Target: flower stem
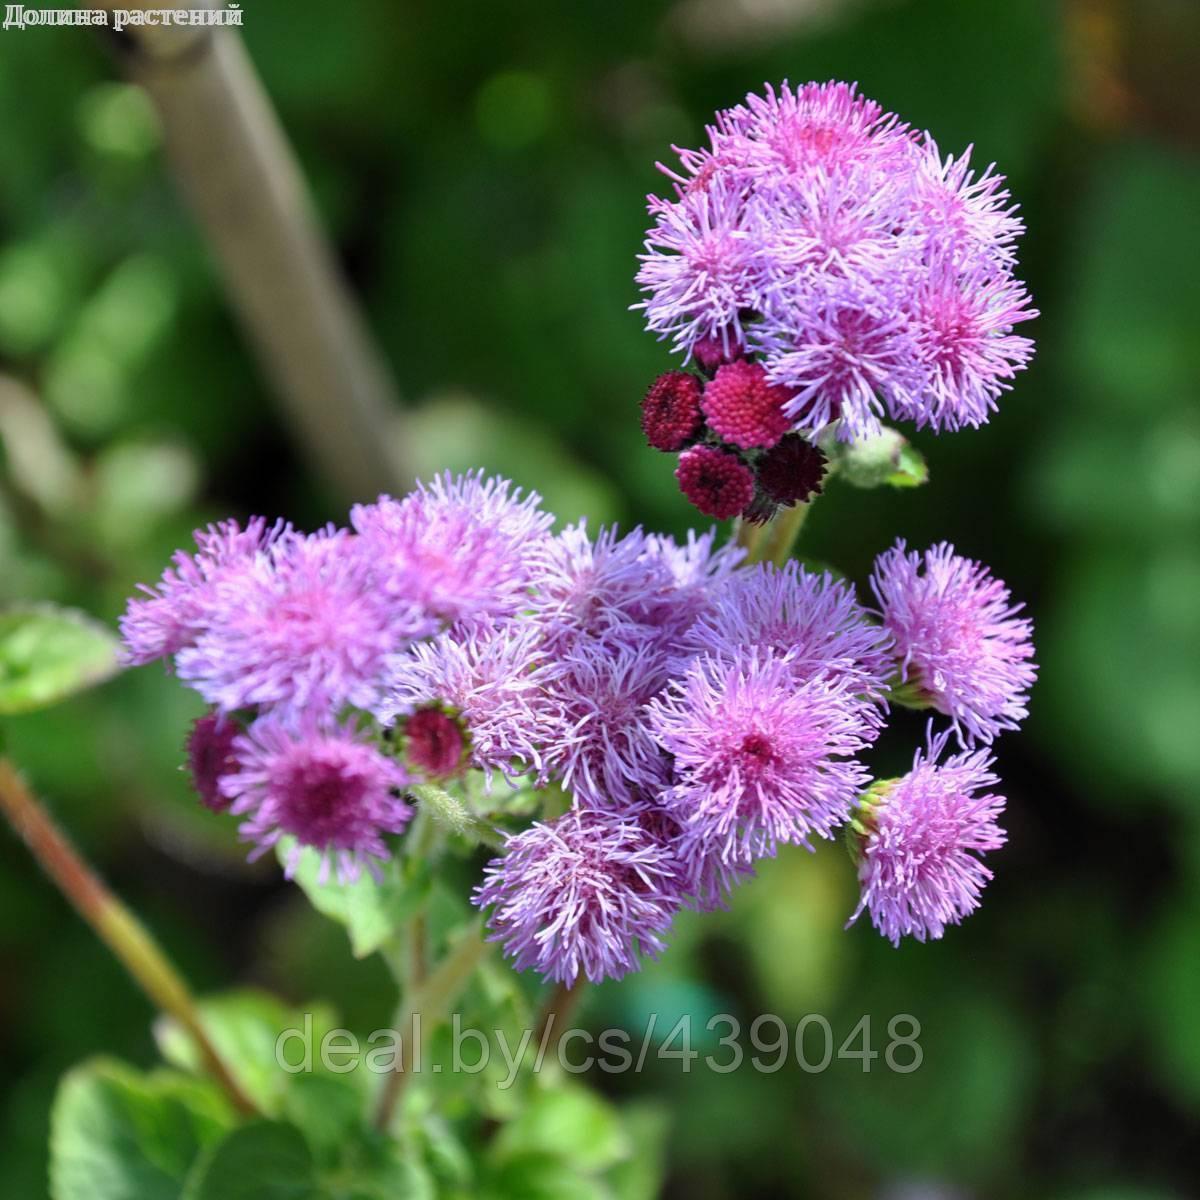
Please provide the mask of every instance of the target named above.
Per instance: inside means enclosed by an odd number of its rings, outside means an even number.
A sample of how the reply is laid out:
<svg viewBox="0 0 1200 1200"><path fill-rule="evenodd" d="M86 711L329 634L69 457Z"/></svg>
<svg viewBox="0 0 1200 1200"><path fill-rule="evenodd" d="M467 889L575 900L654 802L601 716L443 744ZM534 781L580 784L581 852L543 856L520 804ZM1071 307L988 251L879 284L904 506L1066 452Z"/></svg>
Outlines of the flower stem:
<svg viewBox="0 0 1200 1200"><path fill-rule="evenodd" d="M572 984L558 983L548 996L542 1008L536 1031L534 1043L542 1054L553 1054L587 986L586 980L579 978Z"/></svg>
<svg viewBox="0 0 1200 1200"><path fill-rule="evenodd" d="M253 1116L257 1110L221 1057L203 1025L187 985L155 940L132 912L115 897L70 844L7 759L0 759L0 808L47 874L125 968L154 1005L181 1024L195 1041L207 1069L240 1113Z"/></svg>
<svg viewBox="0 0 1200 1200"><path fill-rule="evenodd" d="M401 1038L400 1058L395 1069L384 1083L374 1124L381 1131L389 1130L412 1075L420 1067L418 1039L422 1040L443 1018L466 986L479 963L491 946L483 939L481 922L476 920L437 967L418 985L409 987L396 1012L394 1028ZM420 1018L420 1031L416 1038L412 1036L415 1016Z"/></svg>

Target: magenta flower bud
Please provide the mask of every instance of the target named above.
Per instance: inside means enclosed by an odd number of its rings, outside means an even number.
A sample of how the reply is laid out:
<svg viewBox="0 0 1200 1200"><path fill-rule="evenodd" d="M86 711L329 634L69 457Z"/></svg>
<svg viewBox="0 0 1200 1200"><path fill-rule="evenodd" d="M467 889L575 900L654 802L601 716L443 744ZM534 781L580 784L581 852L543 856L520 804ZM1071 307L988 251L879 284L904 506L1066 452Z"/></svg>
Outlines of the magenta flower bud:
<svg viewBox="0 0 1200 1200"><path fill-rule="evenodd" d="M405 758L414 771L424 777L435 780L444 780L460 773L466 765L467 751L463 730L454 718L439 708L425 708L413 713L404 723Z"/></svg>
<svg viewBox="0 0 1200 1200"><path fill-rule="evenodd" d="M681 450L700 434L703 424L700 408L701 383L696 376L688 372L670 371L659 376L651 386L642 402L642 429L650 446L661 451L673 452Z"/></svg>
<svg viewBox="0 0 1200 1200"><path fill-rule="evenodd" d="M194 787L203 804L213 812L225 812L229 807L231 801L221 791L221 779L238 771L239 763L233 746L240 732L239 725L216 712L199 718L194 722L186 744L187 763Z"/></svg>
<svg viewBox="0 0 1200 1200"><path fill-rule="evenodd" d="M675 474L684 495L702 514L721 520L731 519L739 515L754 500L754 477L751 471L736 455L708 446L697 446L681 454Z"/></svg>

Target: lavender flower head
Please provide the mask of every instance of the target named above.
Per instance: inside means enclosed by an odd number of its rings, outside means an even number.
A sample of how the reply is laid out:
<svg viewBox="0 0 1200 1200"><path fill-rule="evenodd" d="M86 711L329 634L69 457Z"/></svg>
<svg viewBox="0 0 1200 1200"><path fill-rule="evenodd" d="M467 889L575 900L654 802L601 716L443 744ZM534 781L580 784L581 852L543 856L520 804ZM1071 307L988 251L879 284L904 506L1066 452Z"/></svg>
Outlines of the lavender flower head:
<svg viewBox="0 0 1200 1200"><path fill-rule="evenodd" d="M736 655L742 648L758 648L786 660L796 679L846 679L854 691L875 699L884 695L894 667L890 652L891 636L877 625L857 601L852 588L826 572L812 573L791 560L782 569L765 563L732 574L715 588L709 607L698 618L682 645L686 654Z"/></svg>
<svg viewBox="0 0 1200 1200"><path fill-rule="evenodd" d="M961 742L991 742L1002 730L1015 729L1027 713L1028 691L1036 677L1031 620L1018 616L1022 606L1012 604L1009 589L982 565L956 554L950 543L939 543L923 554L908 551L903 541L877 558L872 581L885 627L893 635L903 689L915 701L928 704L952 718Z"/></svg>
<svg viewBox="0 0 1200 1200"><path fill-rule="evenodd" d="M1007 837L997 822L1004 807L1004 798L989 791L997 784L989 754L982 750L963 752L938 763L947 738L934 739L926 753L917 752L912 770L902 778L875 785L863 799L854 823L854 843L859 861L860 901L848 925L867 910L876 929L896 946L904 935L921 940L941 938L947 925L956 924L978 906L981 890L993 875L978 856L1003 845Z"/></svg>
<svg viewBox="0 0 1200 1200"><path fill-rule="evenodd" d="M529 587L529 561L554 519L540 509L540 497L532 492L524 496L509 481L493 477L485 479L481 471L454 478L448 472L399 500L382 496L375 504L354 506L350 519L380 571L388 595L418 604L428 615L448 623L471 616L508 615L522 607Z"/></svg>
<svg viewBox="0 0 1200 1200"><path fill-rule="evenodd" d="M409 780L403 769L346 727L322 728L310 721L297 732L275 716L262 717L233 742L239 770L221 777L221 791L232 801L230 812L247 817L239 829L244 840L255 842L252 860L273 847L286 834L297 842L285 870L290 879L302 847L312 847L323 853L322 882L332 863L341 882L357 880L364 865L370 869L390 855L382 835L402 833L411 816L411 808L396 794Z"/></svg>
<svg viewBox="0 0 1200 1200"><path fill-rule="evenodd" d="M377 696L385 657L432 628L428 619L409 602L388 597L381 588L375 567L360 540L343 530L328 529L312 535L286 534L265 551L226 568L208 590L205 601L206 623L192 644L181 649L176 658L179 675L208 701L226 712L253 706L284 706L290 711L334 712L345 704L368 707Z"/></svg>
<svg viewBox="0 0 1200 1200"><path fill-rule="evenodd" d="M544 654L540 627L533 621L487 620L464 623L430 641L420 643L390 660L385 698L374 710L384 726L403 725L410 715L435 703L449 706L466 728L469 761L490 779L495 771L511 779L532 771L539 786L547 782L546 748L568 741L569 730L564 705L551 693L564 668Z"/></svg>
<svg viewBox="0 0 1200 1200"><path fill-rule="evenodd" d="M688 853L715 854L723 864L747 864L764 855L773 855L779 843L808 844L812 835L827 837L849 817L852 801L867 780L865 769L851 757L866 746L876 731L863 712L870 707L847 691L846 685L817 680L797 685L789 660L755 650L745 650L728 662L700 656L684 676L647 707L648 720L657 742L673 756L675 783L660 799L683 824Z"/></svg>
<svg viewBox="0 0 1200 1200"><path fill-rule="evenodd" d="M125 660L131 665L140 665L174 654L193 643L210 623L210 608L218 582L236 566L251 562L288 531L282 521L269 529L264 519L255 516L243 530L236 520L227 520L195 532L196 555L178 551L172 556L173 566L165 570L157 586L138 585L144 595L130 600L119 624L125 644Z"/></svg>
<svg viewBox="0 0 1200 1200"><path fill-rule="evenodd" d="M679 867L669 849L652 837L630 815L576 809L548 824L539 823L510 839L504 856L491 861L473 898L475 905L492 910L489 920L492 940L500 942L518 970L536 969L547 978L571 985L581 974L591 981L620 977L639 968L638 953L655 958L665 947L664 936L679 908Z"/></svg>
<svg viewBox="0 0 1200 1200"><path fill-rule="evenodd" d="M984 423L1032 352L1032 343L1011 330L1037 315L1015 275L1014 243L1023 229L1002 179L991 167L976 175L969 154L944 158L931 136L918 134L849 85L833 82L767 90L718 115L702 150L680 150L680 170L662 169L675 182L675 198L650 197L652 219L638 276L647 326L685 357L699 356L703 366L744 355L759 357L770 381L790 396L782 409L796 431L810 436L833 421L842 441L877 433L881 418L908 419L939 431Z"/></svg>

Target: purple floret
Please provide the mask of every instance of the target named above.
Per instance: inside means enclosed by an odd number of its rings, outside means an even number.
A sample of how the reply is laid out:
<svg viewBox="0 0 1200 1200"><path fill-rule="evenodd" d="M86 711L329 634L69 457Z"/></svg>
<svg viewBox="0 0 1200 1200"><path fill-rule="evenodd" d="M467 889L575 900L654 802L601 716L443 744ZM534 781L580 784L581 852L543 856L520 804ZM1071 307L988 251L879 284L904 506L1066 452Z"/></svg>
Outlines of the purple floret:
<svg viewBox="0 0 1200 1200"><path fill-rule="evenodd" d="M992 759L986 751L963 752L938 763L946 739L944 734L924 753L918 752L907 776L872 787L855 821L861 900L848 924L852 924L866 909L878 931L896 946L904 935L921 940L941 938L947 925L955 924L978 907L980 892L993 875L978 856L1003 845L1007 836L997 822L1006 801L990 791L999 781L991 771Z"/></svg>
<svg viewBox="0 0 1200 1200"><path fill-rule="evenodd" d="M846 683L814 679L799 685L789 662L766 651L745 650L728 660L701 657L646 712L657 743L672 756L674 785L660 797L683 826L685 840L729 866L748 865L758 858L773 855L781 842L809 846L811 836L827 837L849 817L851 804L867 780L866 771L853 757L875 737L874 708L848 691Z"/></svg>
<svg viewBox="0 0 1200 1200"><path fill-rule="evenodd" d="M1031 620L1018 615L1023 607L1012 602L1009 589L981 564L956 554L950 543L941 542L922 554L908 551L903 540L877 558L872 581L885 627L893 635L901 682L914 700L928 704L952 718L961 742L991 742L1002 730L1015 729L1027 713L1028 692L1036 677Z"/></svg>
<svg viewBox="0 0 1200 1200"><path fill-rule="evenodd" d="M518 970L535 969L547 978L571 985L581 974L593 982L620 977L639 968L639 956L657 957L665 947L664 936L680 906L679 866L672 852L626 813L576 809L547 824L538 823L509 840L505 855L491 861L473 900L480 908L490 908L489 926L492 940L500 942Z"/></svg>
<svg viewBox="0 0 1200 1200"><path fill-rule="evenodd" d="M250 858L258 858L286 835L297 842L285 870L290 878L302 847L313 847L324 856L322 876L332 865L340 882L353 882L362 870L390 856L383 835L403 832L413 811L398 795L409 779L403 769L349 728L305 722L300 729L292 729L275 716L262 717L233 742L240 769L221 778L221 792L231 800L230 811L246 818L240 828L242 838L256 844Z"/></svg>

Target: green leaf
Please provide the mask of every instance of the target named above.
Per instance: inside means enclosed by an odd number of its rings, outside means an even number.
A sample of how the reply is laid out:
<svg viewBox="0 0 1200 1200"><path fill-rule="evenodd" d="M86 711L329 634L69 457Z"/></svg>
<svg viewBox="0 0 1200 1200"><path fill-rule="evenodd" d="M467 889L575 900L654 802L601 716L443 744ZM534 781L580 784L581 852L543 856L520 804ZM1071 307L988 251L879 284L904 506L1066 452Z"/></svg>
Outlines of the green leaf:
<svg viewBox="0 0 1200 1200"><path fill-rule="evenodd" d="M821 440L821 448L829 458L832 470L853 487L866 489L887 486L902 488L919 486L929 481L928 465L921 453L897 430L884 426L878 435L848 443L827 436Z"/></svg>
<svg viewBox="0 0 1200 1200"><path fill-rule="evenodd" d="M50 1189L53 1200L178 1200L184 1180L204 1150L217 1142L235 1120L225 1099L212 1084L162 1070L146 1076L116 1061L99 1059L81 1065L63 1078L53 1110L50 1150Z"/></svg>
<svg viewBox="0 0 1200 1200"><path fill-rule="evenodd" d="M233 1131L198 1164L178 1200L323 1200L330 1194L319 1188L312 1156L302 1133L291 1125L260 1121Z"/></svg>
<svg viewBox="0 0 1200 1200"><path fill-rule="evenodd" d="M356 958L368 957L395 939L402 924L425 902L430 884L430 874L426 860L411 861L396 857L381 866L382 876L378 881L365 871L354 884L339 884L332 874L322 883L322 856L314 850L306 848L298 855L292 875L316 910L345 926ZM289 839L282 839L277 848L281 863L288 864L292 859L295 843Z"/></svg>
<svg viewBox="0 0 1200 1200"><path fill-rule="evenodd" d="M480 1200L611 1200L611 1193L600 1181L583 1175L552 1153L530 1152L505 1160L487 1178L480 1194Z"/></svg>
<svg viewBox="0 0 1200 1200"><path fill-rule="evenodd" d="M630 1156L633 1148L616 1110L594 1093L580 1086L558 1085L533 1096L524 1112L503 1129L496 1142L496 1158L542 1153L552 1154L573 1167L585 1171L601 1171Z"/></svg>
<svg viewBox="0 0 1200 1200"><path fill-rule="evenodd" d="M81 612L47 606L10 608L0 613L0 716L24 713L47 707L113 676L119 670L118 642L112 631Z"/></svg>
<svg viewBox="0 0 1200 1200"><path fill-rule="evenodd" d="M257 1106L269 1115L279 1115L284 1111L288 1094L300 1077L321 1070L321 1044L325 1034L336 1025L335 1015L325 1006L313 1005L303 1012L291 1009L269 994L251 990L239 990L201 1000L198 1006L204 1026L222 1058L232 1066L240 1082ZM175 1021L164 1017L155 1023L155 1035L162 1056L174 1066L198 1074L202 1069L200 1054L190 1034ZM278 1059L281 1052L285 1062L301 1071L286 1071Z"/></svg>

